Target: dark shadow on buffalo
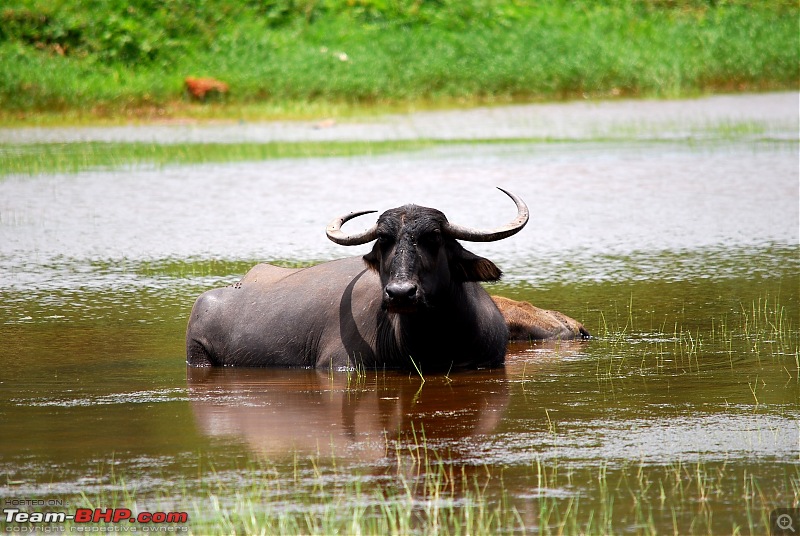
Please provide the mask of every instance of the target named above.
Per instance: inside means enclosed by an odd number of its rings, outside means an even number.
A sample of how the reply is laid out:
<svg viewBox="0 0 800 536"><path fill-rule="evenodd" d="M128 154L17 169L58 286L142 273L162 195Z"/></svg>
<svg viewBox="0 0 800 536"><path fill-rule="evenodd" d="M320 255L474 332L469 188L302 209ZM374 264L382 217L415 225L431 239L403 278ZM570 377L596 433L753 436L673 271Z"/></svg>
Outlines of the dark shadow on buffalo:
<svg viewBox="0 0 800 536"><path fill-rule="evenodd" d="M339 326L340 336L347 354L357 366L363 364L364 358L371 355L373 351L367 339L360 328L353 312L354 304L354 290L356 285L367 272L367 268L364 268L345 288L339 306Z"/></svg>

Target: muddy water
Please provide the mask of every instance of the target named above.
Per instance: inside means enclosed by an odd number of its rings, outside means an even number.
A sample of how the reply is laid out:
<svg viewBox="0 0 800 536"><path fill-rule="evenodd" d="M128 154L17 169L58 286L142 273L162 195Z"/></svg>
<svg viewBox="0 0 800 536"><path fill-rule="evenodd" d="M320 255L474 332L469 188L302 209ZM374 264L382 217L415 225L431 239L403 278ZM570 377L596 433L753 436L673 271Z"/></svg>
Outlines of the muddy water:
<svg viewBox="0 0 800 536"><path fill-rule="evenodd" d="M150 500L180 509L208 500L203 485L212 476L234 487L261 471L291 488L313 491L315 472L341 470L367 485L382 487L421 443L443 462L485 482L485 501L510 500L528 530L540 526L543 500L563 512L578 499L585 513L608 511L608 494L613 495L612 531L730 532L737 526L765 532L764 510L798 503L800 390L798 348L800 257L798 247L798 155L796 143L765 141L661 141L528 144L474 144L375 157L329 158L12 178L0 181L0 338L3 350L0 390L2 497L57 498L134 489L142 506ZM488 290L558 309L583 321L598 338L583 343L511 345L505 369L424 378L409 373L294 370L186 370L182 337L190 306L200 291L236 280L256 261L312 262L365 252L333 245L323 235L330 218L351 210L384 209L411 201L442 209L454 222L487 227L511 219L515 209L493 186L509 188L530 203L532 223L513 239L469 248L496 261L507 276ZM654 483L639 492L626 491L629 477ZM289 497L285 508L302 510L303 503ZM537 466L551 470L544 484ZM311 476L297 481L298 470Z"/></svg>

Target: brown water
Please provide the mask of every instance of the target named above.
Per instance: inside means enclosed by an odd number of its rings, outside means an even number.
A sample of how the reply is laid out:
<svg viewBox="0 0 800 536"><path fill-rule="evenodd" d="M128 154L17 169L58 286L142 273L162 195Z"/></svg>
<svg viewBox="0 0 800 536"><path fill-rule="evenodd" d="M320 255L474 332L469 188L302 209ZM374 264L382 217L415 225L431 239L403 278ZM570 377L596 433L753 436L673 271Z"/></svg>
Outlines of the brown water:
<svg viewBox="0 0 800 536"><path fill-rule="evenodd" d="M578 500L577 526L595 532L764 532L771 508L797 505L800 498L800 363L798 359L800 255L798 244L798 152L796 143L741 141L530 144L475 144L376 157L330 158L6 178L0 184L0 417L2 424L0 498L63 498L99 494L106 508L115 490L135 491L138 503L184 510L209 503L208 480L225 483L214 499L235 508L233 490L266 475L294 493L272 497L284 511L302 511L322 479L336 486L389 486L422 445L464 478L482 483L485 502L508 501L529 531L543 527L542 505L552 505L563 517ZM507 276L488 290L559 310L583 321L598 338L585 342L511 345L505 369L420 378L409 373L295 370L186 370L182 337L191 303L202 290L237 280L255 261L311 262L364 252L328 243L323 231L330 218L350 210L390 208L410 201L442 209L454 222L485 227L506 221L515 209L493 186L508 188L530 203L532 223L513 239L469 248L494 260ZM597 523L597 512L609 512L605 531ZM471 498L454 493L455 507Z"/></svg>

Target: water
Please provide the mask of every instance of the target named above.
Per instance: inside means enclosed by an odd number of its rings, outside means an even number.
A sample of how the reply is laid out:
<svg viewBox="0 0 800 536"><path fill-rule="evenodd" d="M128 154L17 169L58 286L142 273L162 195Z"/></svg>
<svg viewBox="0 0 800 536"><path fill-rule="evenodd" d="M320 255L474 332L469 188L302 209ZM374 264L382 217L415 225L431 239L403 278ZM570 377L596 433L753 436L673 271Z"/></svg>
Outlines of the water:
<svg viewBox="0 0 800 536"><path fill-rule="evenodd" d="M415 139L466 139L475 140L529 138L577 140L596 139L658 139L713 138L743 134L753 137L792 140L797 138L798 92L708 96L690 100L655 101L642 100L584 101L530 105L483 107L470 110L424 111L411 114L393 115L364 119L255 123L171 124L112 127L81 127L0 129L0 143L102 141L174 143L189 142L215 142L220 143L290 141L373 141Z"/></svg>
<svg viewBox="0 0 800 536"><path fill-rule="evenodd" d="M240 508L235 491L260 482L272 491L256 502L284 515L323 508L322 488L348 496L332 510L347 518L349 505L373 505L374 495L351 496L355 485L371 490L411 489L415 511L424 512L432 498L419 476L444 471L451 476L448 499L457 511L479 500L517 511L516 530L558 526L591 532L732 532L736 527L765 533L769 509L798 504L800 445L798 194L798 151L795 143L749 140L663 140L469 144L384 156L299 159L4 178L0 183L0 338L4 352L0 383L2 498L65 498L78 505L80 493L100 497L98 507L109 507L114 493L135 493L138 507L189 509L194 520ZM505 369L426 377L400 372L285 370L186 370L183 333L191 303L205 289L233 282L257 261L316 262L365 252L332 244L323 236L327 221L350 210L384 209L410 202L441 208L453 222L491 227L513 218L514 207L494 186L512 190L530 204L531 223L511 240L467 247L494 260L507 275L488 290L559 310L584 322L598 339L584 342L510 345ZM347 224L355 228L372 222L366 216Z"/></svg>

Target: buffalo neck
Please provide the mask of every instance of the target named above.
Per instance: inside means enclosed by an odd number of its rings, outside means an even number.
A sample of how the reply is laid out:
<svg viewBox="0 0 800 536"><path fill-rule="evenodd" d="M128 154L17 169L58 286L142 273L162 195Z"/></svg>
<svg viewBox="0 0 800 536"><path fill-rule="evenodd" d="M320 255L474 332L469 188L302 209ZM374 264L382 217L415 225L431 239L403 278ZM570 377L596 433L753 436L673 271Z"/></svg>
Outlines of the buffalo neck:
<svg viewBox="0 0 800 536"><path fill-rule="evenodd" d="M388 345L383 348L390 348L390 354L383 357L404 368L419 368L424 371L433 372L447 371L451 369L480 366L487 358L480 343L475 341L481 317L473 302L465 297L464 284L452 285L448 299L436 300L436 304L413 313L398 314L383 312L384 318L380 324L378 336Z"/></svg>

